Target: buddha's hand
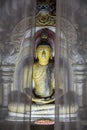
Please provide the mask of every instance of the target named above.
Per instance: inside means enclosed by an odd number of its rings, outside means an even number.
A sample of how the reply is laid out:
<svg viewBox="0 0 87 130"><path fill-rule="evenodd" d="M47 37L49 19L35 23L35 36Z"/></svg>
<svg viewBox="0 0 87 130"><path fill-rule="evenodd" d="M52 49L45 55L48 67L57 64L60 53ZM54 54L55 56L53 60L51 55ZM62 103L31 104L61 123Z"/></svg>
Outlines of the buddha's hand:
<svg viewBox="0 0 87 130"><path fill-rule="evenodd" d="M37 104L47 104L51 103L55 101L55 98L46 98L48 99L43 98L39 99L41 98L32 98L32 101L36 103Z"/></svg>

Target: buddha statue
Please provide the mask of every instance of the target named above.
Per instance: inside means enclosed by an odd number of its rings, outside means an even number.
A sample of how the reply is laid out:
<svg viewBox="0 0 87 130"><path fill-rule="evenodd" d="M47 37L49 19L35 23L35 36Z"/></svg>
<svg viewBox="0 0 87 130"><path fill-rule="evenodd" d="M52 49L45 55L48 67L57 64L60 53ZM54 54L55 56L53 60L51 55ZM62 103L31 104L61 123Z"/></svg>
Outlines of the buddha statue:
<svg viewBox="0 0 87 130"><path fill-rule="evenodd" d="M53 103L55 100L54 96L55 90L55 86L54 69L54 64L53 53L53 49L50 43L49 44L48 35L44 32L43 31L41 35L40 39L41 38L39 43L37 44L36 49L35 55L36 55L35 61L33 65L33 75L32 73L33 81L33 85L32 98L32 102L36 103L37 104L46 104ZM63 86L61 90L61 88L59 89L60 91L60 96L63 95ZM27 71L24 73L25 80L24 83L26 80L26 76L27 74L25 73L29 70L26 69L28 68L27 66L25 70ZM29 99L29 92L27 88L25 92ZM23 86L25 86L25 89L26 87L25 83ZM30 82L29 80L28 82Z"/></svg>
<svg viewBox="0 0 87 130"><path fill-rule="evenodd" d="M33 68L33 75L34 85L34 89L33 91L36 97L37 98L33 98L32 101L36 103L43 104L45 104L50 103L54 101L54 95L55 87L54 72L54 65L50 59L52 58L52 50L51 46L47 43L45 43L43 42L45 41L41 42L38 46L36 50L36 56L38 61L34 63Z"/></svg>
<svg viewBox="0 0 87 130"><path fill-rule="evenodd" d="M54 97L55 91L55 84L54 67L54 60L52 55L52 51L53 51L51 46L47 38L47 37L42 36L44 37L41 37L41 41L37 44L36 49L36 58L32 68L31 70L28 66L30 64L26 64L23 69L23 80L22 78L23 86L23 94L25 95L20 95L20 102L16 103L13 100L8 106L9 111L11 112L26 113L30 111L30 107L28 103L29 103L30 99L32 101L31 112L32 116L34 114L39 114L39 115L44 113L46 114L50 113L51 114L55 114L55 95ZM59 86L59 97L61 98L64 94L64 82L63 80ZM59 76L60 74L59 78L60 76L61 80L64 74L64 68L61 67L60 69ZM65 113L65 110L63 106L63 109L59 109L61 110L61 113ZM30 86L31 78L32 76L32 87ZM69 107L67 107L67 112L69 112ZM18 96L14 95L14 99ZM72 108L74 112L74 108L72 106ZM32 92L32 94L29 93ZM48 110L51 109L51 111Z"/></svg>
<svg viewBox="0 0 87 130"><path fill-rule="evenodd" d="M12 112L14 107L14 111L17 111L16 110L16 106L21 106L21 104L22 102L22 104L29 101L30 99L32 102L32 104L44 105L52 103L54 103L55 99L54 95L55 93L55 86L54 69L54 61L53 57L52 52L53 51L51 46L49 42L48 41L48 36L43 34L42 33L41 38L40 42L37 44L36 48L35 57L36 57L32 68L29 68L28 65L30 64L26 64L23 68L22 75L23 91L20 95L19 92L12 92L15 94L12 94L13 99L9 105L9 107L8 105L10 112L11 110ZM19 103L20 105L17 105L17 102L12 108L12 104L18 100L19 99L15 99L18 97L18 93L20 96L20 101ZM32 76L32 87L30 86L31 78ZM60 88L60 93L62 96L63 92ZM30 93L31 92L32 89L32 98Z"/></svg>

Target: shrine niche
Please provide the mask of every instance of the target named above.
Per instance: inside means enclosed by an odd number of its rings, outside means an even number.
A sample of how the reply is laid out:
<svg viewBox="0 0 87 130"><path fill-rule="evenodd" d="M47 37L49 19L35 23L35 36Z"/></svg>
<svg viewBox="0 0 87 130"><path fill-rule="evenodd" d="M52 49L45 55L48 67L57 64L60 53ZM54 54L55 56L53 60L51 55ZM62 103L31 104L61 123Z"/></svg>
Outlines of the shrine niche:
<svg viewBox="0 0 87 130"><path fill-rule="evenodd" d="M26 12L29 11L25 9L25 14L24 12L21 20L19 17L18 21L14 20L14 25L10 33L9 37L9 42L8 46L5 42L5 45L0 43L1 48L0 59L0 97L1 115L1 119L5 119L6 122L23 122L25 125L25 122L29 123L29 127L34 125L37 126L53 126L55 130L58 128L60 130L63 128L69 130L71 124L76 123L76 129L80 121L83 125L82 119L86 121L86 115L87 109L86 104L86 92L87 66L86 68L87 62L87 55L86 51L87 49L86 44L83 44L81 40L81 34L79 34L81 28L79 26L74 19L74 10L72 7L71 3L63 1L57 0L59 1L47 0L37 0L36 3L32 2L32 11L29 12L29 16ZM9 8L7 12L10 16ZM84 42L87 40L85 38ZM10 24L10 28L12 27Z"/></svg>
<svg viewBox="0 0 87 130"><path fill-rule="evenodd" d="M44 11L42 10L36 15L38 16L34 17L36 20L35 35L33 31L32 37L35 39L31 42L31 28L28 29L29 24L32 18L28 18L23 20L19 23L18 24L13 31L12 36L12 41L16 42L15 41L15 39L19 39L18 41L20 46L16 47L18 50L18 55L15 69L14 74L14 80L13 84L14 88L10 94L10 99L8 107L9 113L9 118L12 118L14 114L14 120L16 120L16 116L18 117L22 116L23 117L25 116L26 120L28 120L28 114L31 113L31 119L32 121L36 121L38 119L44 119L44 118L53 120L54 122L55 114L55 63L55 38L56 34L55 25L56 25L55 16L51 16L48 11ZM59 86L60 86L59 90L60 94L59 98L60 102L59 106L60 110L60 118L63 119L62 114L64 116L69 115L69 109L68 88L70 84L70 82L68 85L68 80L71 76L72 71L71 68L72 61L71 60L70 65L67 61L67 42L69 42L69 48L71 48L72 44L72 40L75 42L77 38L76 32L72 24L68 21L62 18L61 20L62 26L61 30L59 30L61 33L60 40L61 38L61 44L58 45L61 47L61 52L59 56L59 68L60 66L59 75ZM72 96L70 110L72 115L76 115L75 114L78 109L77 102L73 98L78 95L71 87L69 90ZM20 28L19 28L24 22L29 23L26 27L26 31L23 37L22 38L23 32L21 34L21 38L19 33L18 32ZM70 33L68 35L67 31L67 27L69 27L69 29ZM48 61L45 61L43 57L48 57ZM67 106L64 102L65 97L67 100ZM30 109L30 103L32 104L31 108L31 112ZM40 80L38 77L40 72ZM64 25L65 23L67 26L66 28ZM70 41L67 41L67 37L68 39ZM36 76L37 78L35 78L35 74ZM46 85L48 86L46 89ZM72 104L75 103L74 105ZM67 109L67 114L66 112Z"/></svg>

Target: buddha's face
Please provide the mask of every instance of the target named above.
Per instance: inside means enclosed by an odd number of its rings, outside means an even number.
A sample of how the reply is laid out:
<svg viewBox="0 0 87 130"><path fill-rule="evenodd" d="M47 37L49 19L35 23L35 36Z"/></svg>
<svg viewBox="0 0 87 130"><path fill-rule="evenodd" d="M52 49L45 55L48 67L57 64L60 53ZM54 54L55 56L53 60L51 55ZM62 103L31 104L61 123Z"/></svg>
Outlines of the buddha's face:
<svg viewBox="0 0 87 130"><path fill-rule="evenodd" d="M39 45L36 51L37 57L39 61L39 64L44 65L48 64L50 58L52 54L52 50L51 50L50 46L46 45Z"/></svg>

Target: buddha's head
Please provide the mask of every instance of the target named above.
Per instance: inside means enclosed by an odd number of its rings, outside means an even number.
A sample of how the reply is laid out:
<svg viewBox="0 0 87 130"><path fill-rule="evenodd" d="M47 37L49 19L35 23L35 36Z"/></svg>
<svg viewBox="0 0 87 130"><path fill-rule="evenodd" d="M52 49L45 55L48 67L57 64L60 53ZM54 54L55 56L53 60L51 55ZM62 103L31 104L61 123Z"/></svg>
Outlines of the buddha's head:
<svg viewBox="0 0 87 130"><path fill-rule="evenodd" d="M52 56L52 49L50 45L51 44L46 43L42 43L38 45L36 49L36 53L38 60L39 64L42 65L47 65L48 64L50 59Z"/></svg>

